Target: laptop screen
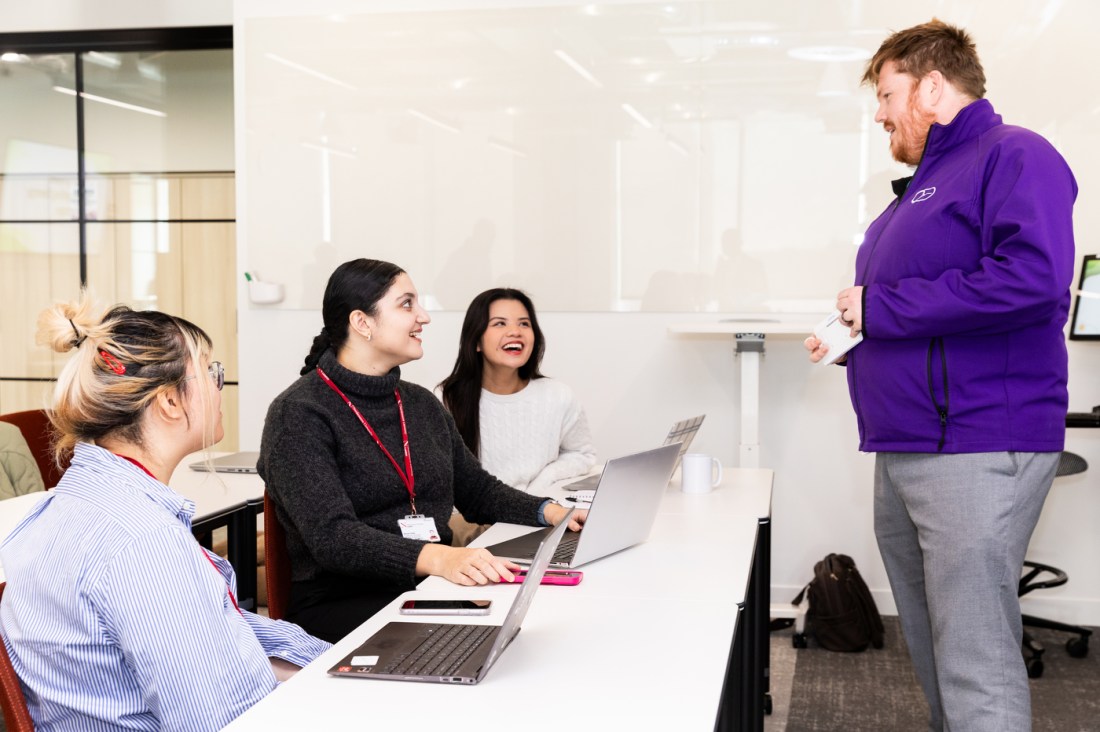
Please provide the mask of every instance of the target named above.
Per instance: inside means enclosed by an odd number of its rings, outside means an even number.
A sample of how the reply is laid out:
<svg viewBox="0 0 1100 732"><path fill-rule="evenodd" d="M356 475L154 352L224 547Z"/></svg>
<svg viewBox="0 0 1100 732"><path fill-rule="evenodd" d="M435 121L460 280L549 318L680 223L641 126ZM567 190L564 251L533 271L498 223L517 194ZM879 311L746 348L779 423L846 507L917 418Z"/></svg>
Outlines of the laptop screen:
<svg viewBox="0 0 1100 732"><path fill-rule="evenodd" d="M479 679L483 678L498 656L508 644L518 631L532 601L536 591L567 528L575 509L572 509L553 531L543 540L528 570L527 575L514 602L509 611L481 670L478 675Z"/></svg>

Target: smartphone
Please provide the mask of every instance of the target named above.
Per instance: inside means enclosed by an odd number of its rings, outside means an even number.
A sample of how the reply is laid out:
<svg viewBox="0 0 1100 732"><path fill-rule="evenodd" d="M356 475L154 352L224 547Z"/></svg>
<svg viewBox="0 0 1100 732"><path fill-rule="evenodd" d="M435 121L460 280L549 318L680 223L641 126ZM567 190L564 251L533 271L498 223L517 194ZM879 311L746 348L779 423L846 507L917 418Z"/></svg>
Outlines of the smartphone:
<svg viewBox="0 0 1100 732"><path fill-rule="evenodd" d="M491 601L487 600L407 600L402 604L399 613L409 615L488 615L490 611Z"/></svg>
<svg viewBox="0 0 1100 732"><path fill-rule="evenodd" d="M583 578L583 572L574 570L555 570L551 569L546 571L540 584L547 585L576 585L580 583ZM521 583L526 580L527 569L512 572L516 577L516 583Z"/></svg>

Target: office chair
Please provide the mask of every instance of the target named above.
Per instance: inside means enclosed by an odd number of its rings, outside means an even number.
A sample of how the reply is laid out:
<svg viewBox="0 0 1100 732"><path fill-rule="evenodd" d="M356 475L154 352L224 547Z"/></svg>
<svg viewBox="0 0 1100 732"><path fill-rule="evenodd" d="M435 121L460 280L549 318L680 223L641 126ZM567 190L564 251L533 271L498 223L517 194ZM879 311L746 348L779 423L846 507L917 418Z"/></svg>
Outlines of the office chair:
<svg viewBox="0 0 1100 732"><path fill-rule="evenodd" d="M1088 654L1088 644L1092 631L1084 627L1023 614L1022 619L1025 627L1039 628L1074 634L1078 637L1068 639L1065 646L1070 657L1083 658ZM1018 594L1021 597L1035 590L1057 587L1066 584L1068 576L1064 571L1051 566L1025 560L1024 565L1025 572L1020 580ZM1040 678L1045 667L1042 658L1045 648L1025 630L1023 637L1022 649L1029 678ZM1084 472L1087 468L1087 462L1080 456L1070 452L1062 452L1055 477L1072 475Z"/></svg>
<svg viewBox="0 0 1100 732"><path fill-rule="evenodd" d="M0 420L14 425L20 429L29 447L41 473L44 485L47 490L56 486L69 463L69 458L64 458L62 466L58 466L54 459L53 448L55 433L46 410L31 410L0 415Z"/></svg>
<svg viewBox="0 0 1100 732"><path fill-rule="evenodd" d="M1 638L0 640L0 705L8 732L34 732L34 725L29 713L20 682ZM0 601L6 587L6 582L0 582Z"/></svg>
<svg viewBox="0 0 1100 732"><path fill-rule="evenodd" d="M274 505L265 490L264 499L264 531L265 539L264 552L265 580L267 592L267 604L269 617L276 620L284 618L288 609L291 579L290 562L286 546L285 531L278 519Z"/></svg>

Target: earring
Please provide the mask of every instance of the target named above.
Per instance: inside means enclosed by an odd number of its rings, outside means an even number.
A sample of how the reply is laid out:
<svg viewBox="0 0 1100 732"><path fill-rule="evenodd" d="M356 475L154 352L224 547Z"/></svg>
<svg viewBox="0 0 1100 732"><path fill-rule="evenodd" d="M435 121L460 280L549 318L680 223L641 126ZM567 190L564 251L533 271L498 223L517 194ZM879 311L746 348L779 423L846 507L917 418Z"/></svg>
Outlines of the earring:
<svg viewBox="0 0 1100 732"><path fill-rule="evenodd" d="M369 330L366 334L366 340L369 342L371 340L372 336Z"/></svg>

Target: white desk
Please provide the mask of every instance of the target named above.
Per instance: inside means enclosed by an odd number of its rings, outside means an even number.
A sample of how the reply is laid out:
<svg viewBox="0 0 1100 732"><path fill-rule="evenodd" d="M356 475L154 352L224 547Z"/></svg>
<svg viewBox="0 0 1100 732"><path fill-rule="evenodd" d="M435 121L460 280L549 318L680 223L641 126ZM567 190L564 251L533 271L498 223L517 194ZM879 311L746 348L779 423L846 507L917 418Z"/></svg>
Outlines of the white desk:
<svg viewBox="0 0 1100 732"><path fill-rule="evenodd" d="M4 540L33 508L49 494L41 491L11 498L0 501L0 543ZM1 566L0 569L0 583L6 580Z"/></svg>
<svg viewBox="0 0 1100 732"><path fill-rule="evenodd" d="M190 464L204 459L202 453L195 453L184 458L173 473L169 482L170 488L195 502L196 510L192 526L196 534L203 534L223 526L227 527L227 554L237 576L239 603L246 609L255 609L257 553L256 546L256 517L263 509L264 482L257 474L248 474L201 472L190 469ZM217 457L228 453L217 452L210 455Z"/></svg>
<svg viewBox="0 0 1100 732"><path fill-rule="evenodd" d="M584 728L713 729L723 702L731 721L720 729L761 729L765 680L758 649L766 642L766 578L753 577L754 561L766 560L767 545L758 546L762 526L770 512L772 472L764 470L728 470L723 485L708 495L683 495L673 486L666 495L649 541L582 567L586 577L578 587L541 586L521 630L480 685L471 687L329 677L325 672L388 621L411 619L396 611L404 598L486 598L494 601L492 614L485 618L463 618L456 621L500 624L517 590L510 585L463 589L433 576L370 619L229 726L228 730L405 728L411 725L487 730ZM497 524L475 543L488 544L530 531L530 527ZM737 656L737 645L755 647L757 655L747 659ZM765 587L763 619L757 614L759 586ZM753 678L746 678L742 663L757 663ZM736 718L750 716L749 705L758 719L741 725ZM741 701L746 694L757 695L755 705ZM756 632L753 643L743 636Z"/></svg>
<svg viewBox="0 0 1100 732"><path fill-rule="evenodd" d="M256 514L262 511L264 487L262 480L256 474L225 474L193 471L188 467L190 463L203 459L201 454L186 456L171 476L169 484L172 489L195 502L196 512L192 526L196 533L203 533L223 526L227 527L228 554L238 578L238 593L242 607L254 609L256 593ZM0 541L7 536L38 501L47 496L49 492L39 492L0 501ZM4 580L0 569L0 581ZM213 453L217 456L226 453Z"/></svg>
<svg viewBox="0 0 1100 732"><path fill-rule="evenodd" d="M735 355L740 357L741 365L740 377L741 429L739 452L739 465L743 468L759 468L759 378L760 358L764 351L764 340L766 335L806 338L821 317L802 314L777 314L773 316L760 315L741 317L734 317L719 321L674 324L668 328L671 333L680 335L731 336L735 337Z"/></svg>

